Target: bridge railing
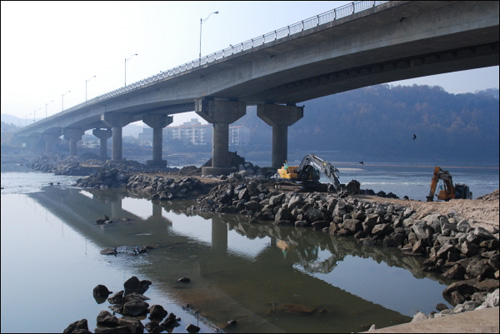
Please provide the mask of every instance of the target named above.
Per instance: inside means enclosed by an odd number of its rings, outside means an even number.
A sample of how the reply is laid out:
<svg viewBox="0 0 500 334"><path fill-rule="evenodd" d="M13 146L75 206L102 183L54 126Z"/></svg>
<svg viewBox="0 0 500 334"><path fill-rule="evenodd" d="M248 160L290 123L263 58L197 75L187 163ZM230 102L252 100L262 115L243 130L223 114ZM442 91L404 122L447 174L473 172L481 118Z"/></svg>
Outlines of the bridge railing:
<svg viewBox="0 0 500 334"><path fill-rule="evenodd" d="M304 20L251 39L229 47L198 59L194 60L152 76L129 85L101 95L90 100L65 110L65 113L98 103L108 99L164 80L168 78L201 66L259 46L268 43L290 36L295 34L354 14L390 1L356 1Z"/></svg>

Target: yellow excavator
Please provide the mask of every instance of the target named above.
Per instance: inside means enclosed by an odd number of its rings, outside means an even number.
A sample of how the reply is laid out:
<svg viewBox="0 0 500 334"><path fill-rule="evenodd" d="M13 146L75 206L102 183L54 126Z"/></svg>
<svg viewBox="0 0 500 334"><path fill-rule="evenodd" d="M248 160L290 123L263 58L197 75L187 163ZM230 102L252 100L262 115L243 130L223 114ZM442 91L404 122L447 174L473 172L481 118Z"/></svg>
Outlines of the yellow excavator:
<svg viewBox="0 0 500 334"><path fill-rule="evenodd" d="M437 199L447 201L451 199L472 199L472 193L467 185L463 184L453 184L452 178L451 174L447 171L440 168L437 165L434 169L434 173L431 182L431 189L429 194L427 197L427 202L433 201L435 195L436 189L440 180L442 180L444 185L444 189L440 190L437 195Z"/></svg>
<svg viewBox="0 0 500 334"><path fill-rule="evenodd" d="M280 169L277 170L277 178L283 180L287 180L300 183L305 188L312 190L319 187L320 172L324 174L330 181L331 185L337 191L340 189L339 172L337 168L314 154L307 154L302 160L299 166L288 166L286 160L284 164ZM278 185L277 188L282 188L284 187Z"/></svg>

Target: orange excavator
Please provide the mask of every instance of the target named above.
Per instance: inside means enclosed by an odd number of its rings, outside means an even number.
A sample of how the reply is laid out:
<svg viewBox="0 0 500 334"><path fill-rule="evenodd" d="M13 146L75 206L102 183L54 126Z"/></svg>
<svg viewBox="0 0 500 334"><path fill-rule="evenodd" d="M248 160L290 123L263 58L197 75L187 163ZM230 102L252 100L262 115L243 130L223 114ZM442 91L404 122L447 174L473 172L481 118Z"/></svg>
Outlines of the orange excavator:
<svg viewBox="0 0 500 334"><path fill-rule="evenodd" d="M447 201L451 199L472 199L472 193L467 185L463 184L453 184L452 178L451 174L447 171L440 168L441 167L435 166L433 177L431 181L431 189L429 194L427 197L427 202L432 202L440 179L442 180L444 185L444 189L440 190L437 195L437 199Z"/></svg>

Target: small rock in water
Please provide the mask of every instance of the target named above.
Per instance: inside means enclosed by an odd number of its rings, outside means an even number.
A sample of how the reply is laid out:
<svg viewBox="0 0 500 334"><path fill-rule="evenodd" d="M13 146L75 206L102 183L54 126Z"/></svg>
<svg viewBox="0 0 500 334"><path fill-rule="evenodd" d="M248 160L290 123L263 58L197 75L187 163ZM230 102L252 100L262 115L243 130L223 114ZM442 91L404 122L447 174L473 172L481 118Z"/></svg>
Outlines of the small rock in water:
<svg viewBox="0 0 500 334"><path fill-rule="evenodd" d="M186 330L190 333L196 333L200 331L200 328L199 327L192 324L189 324L186 328Z"/></svg>
<svg viewBox="0 0 500 334"><path fill-rule="evenodd" d="M100 254L105 255L115 255L119 252L117 252L117 248L116 247L114 248L107 248L100 251Z"/></svg>
<svg viewBox="0 0 500 334"><path fill-rule="evenodd" d="M185 283L189 283L191 281L190 278L186 277L182 277L177 280L179 282Z"/></svg>

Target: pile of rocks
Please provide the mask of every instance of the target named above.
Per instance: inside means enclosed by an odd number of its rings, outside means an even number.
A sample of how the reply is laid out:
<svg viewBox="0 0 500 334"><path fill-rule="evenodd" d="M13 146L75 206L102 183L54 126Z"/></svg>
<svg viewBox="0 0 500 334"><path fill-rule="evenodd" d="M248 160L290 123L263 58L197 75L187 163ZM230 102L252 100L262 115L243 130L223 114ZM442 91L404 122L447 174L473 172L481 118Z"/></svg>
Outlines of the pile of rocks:
<svg viewBox="0 0 500 334"><path fill-rule="evenodd" d="M308 227L338 236L352 236L365 245L381 245L387 247L398 247L406 255L426 257L424 270L442 274L447 278L464 281L450 285L443 293L446 299L454 306L473 299L480 305L488 293L499 287L499 245L498 228L493 233L481 227L472 228L474 222L460 217L457 213L451 212L446 215L429 215L418 220L414 218L415 211L408 207L389 204L379 204L360 200L353 196L343 198L335 194L313 193L286 193L274 191L264 181L252 180L245 184L234 184L230 182L217 185L209 194L199 199L196 205L191 207L190 211L208 211L226 213L239 213L254 217L254 222L271 221L277 225L286 225L300 227Z"/></svg>
<svg viewBox="0 0 500 334"><path fill-rule="evenodd" d="M100 312L96 319L97 327L94 331L96 333L143 333L145 328L150 332L158 333L163 331L172 332L174 327L178 327L181 320L175 314L167 312L161 305L150 305L145 301L150 299L144 295L151 284L148 280L139 280L137 277L133 276L124 283L124 289L107 298L112 293L103 285L99 285L94 288L93 293L95 299L99 304L103 303L107 300L111 305L108 307L113 311L113 315L108 311L104 310ZM70 324L62 333L91 333L88 328L88 323L87 319L81 319ZM194 333L199 332L200 328L190 323L185 329L190 333ZM149 322L144 326L140 319L145 317L149 314ZM116 317L115 314L119 314L123 317Z"/></svg>
<svg viewBox="0 0 500 334"><path fill-rule="evenodd" d="M87 177L78 179L76 182L76 186L80 187L95 188L101 189L123 187L127 183L129 178L131 174L123 171L121 169L115 168L108 169L106 168L100 168L97 172Z"/></svg>
<svg viewBox="0 0 500 334"><path fill-rule="evenodd" d="M207 192L210 188L210 186L204 185L198 178L192 177L185 177L177 179L155 175L141 174L135 174L128 178L128 182L123 185L127 190L134 195L147 197L153 200L189 199L195 198Z"/></svg>

